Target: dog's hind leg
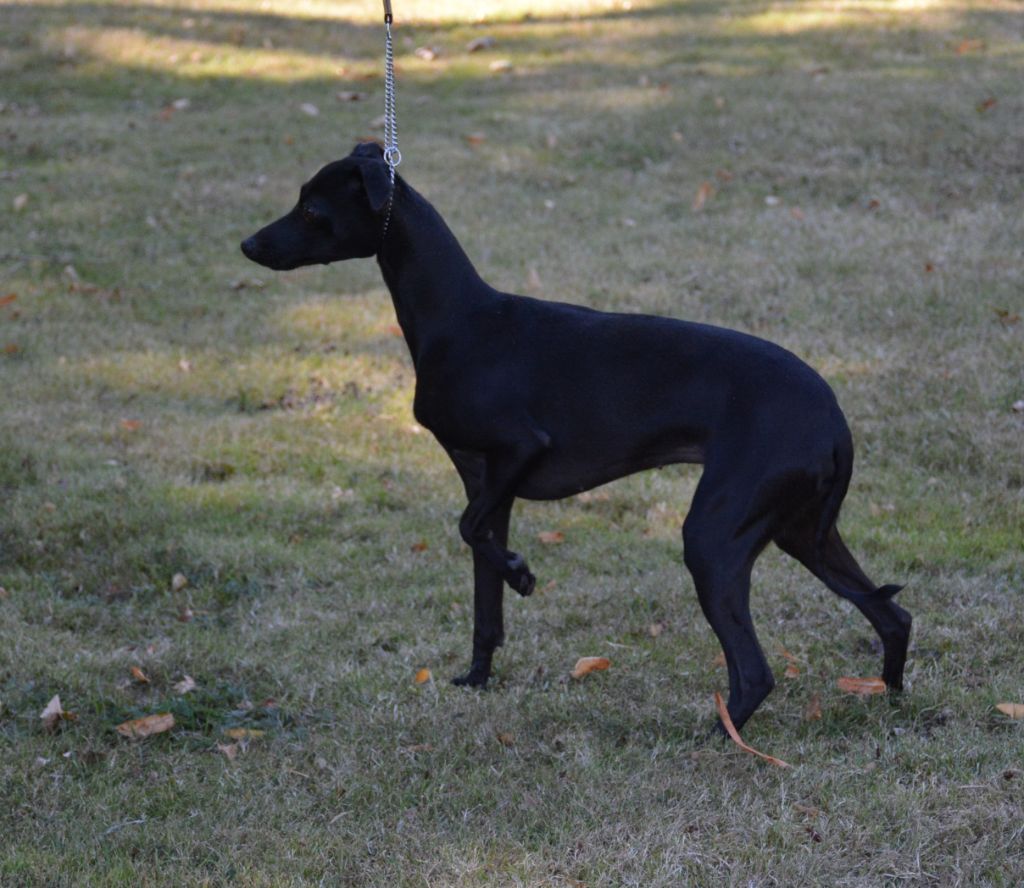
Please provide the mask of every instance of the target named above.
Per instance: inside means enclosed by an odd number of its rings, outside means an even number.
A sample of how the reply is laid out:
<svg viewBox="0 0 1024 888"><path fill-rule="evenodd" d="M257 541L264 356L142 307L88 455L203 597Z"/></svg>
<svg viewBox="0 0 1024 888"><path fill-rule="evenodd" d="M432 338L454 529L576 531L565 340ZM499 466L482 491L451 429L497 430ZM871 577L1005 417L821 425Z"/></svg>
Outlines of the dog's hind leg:
<svg viewBox="0 0 1024 888"><path fill-rule="evenodd" d="M756 498L757 484L739 483L735 477L717 477L706 469L683 527L684 560L693 578L701 608L721 643L729 675L729 697L727 706L730 717L737 728L742 726L774 687L774 679L757 638L749 608L750 579L753 563L771 536L772 514L752 515L748 512Z"/></svg>
<svg viewBox="0 0 1024 888"><path fill-rule="evenodd" d="M819 516L812 511L774 537L776 544L785 552L798 560L835 593L853 603L869 621L881 639L884 651L883 678L890 689L901 690L912 621L911 615L891 599L902 587L891 585L879 588L867 577L843 541L834 522L822 535Z"/></svg>

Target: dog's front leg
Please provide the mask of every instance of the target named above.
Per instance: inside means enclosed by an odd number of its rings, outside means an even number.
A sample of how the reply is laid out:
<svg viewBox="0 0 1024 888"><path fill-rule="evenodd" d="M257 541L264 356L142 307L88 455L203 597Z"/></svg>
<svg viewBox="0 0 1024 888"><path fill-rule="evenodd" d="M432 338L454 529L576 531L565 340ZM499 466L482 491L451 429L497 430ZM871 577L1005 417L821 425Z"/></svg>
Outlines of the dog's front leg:
<svg viewBox="0 0 1024 888"><path fill-rule="evenodd" d="M473 553L474 579L474 622L472 646L472 661L468 672L453 679L454 684L481 687L485 687L491 673L493 653L504 642L503 615L503 593L504 579L489 557L474 548ZM502 547L506 546L512 500L493 513L490 528L495 544Z"/></svg>
<svg viewBox="0 0 1024 888"><path fill-rule="evenodd" d="M467 486L470 501L460 521L459 530L464 540L473 550L475 559L479 556L486 560L514 590L524 597L530 595L534 589L536 580L521 555L506 549L507 541L498 539L494 532L495 517L501 510L510 508L519 485L539 459L550 446L550 437L542 431L531 427L517 444L484 455L481 469L472 490Z"/></svg>

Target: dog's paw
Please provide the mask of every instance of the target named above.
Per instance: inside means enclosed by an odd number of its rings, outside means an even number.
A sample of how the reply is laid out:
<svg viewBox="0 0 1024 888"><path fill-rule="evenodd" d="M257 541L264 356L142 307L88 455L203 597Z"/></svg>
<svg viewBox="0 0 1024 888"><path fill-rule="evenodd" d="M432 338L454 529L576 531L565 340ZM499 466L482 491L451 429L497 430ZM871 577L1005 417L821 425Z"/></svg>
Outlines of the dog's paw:
<svg viewBox="0 0 1024 888"><path fill-rule="evenodd" d="M534 591L536 584L536 578L530 571L523 557L513 553L507 562L506 579L512 589L524 597L528 596Z"/></svg>
<svg viewBox="0 0 1024 888"><path fill-rule="evenodd" d="M486 688L489 678L489 670L475 664L463 675L452 678L452 685L463 687L473 687L482 689Z"/></svg>

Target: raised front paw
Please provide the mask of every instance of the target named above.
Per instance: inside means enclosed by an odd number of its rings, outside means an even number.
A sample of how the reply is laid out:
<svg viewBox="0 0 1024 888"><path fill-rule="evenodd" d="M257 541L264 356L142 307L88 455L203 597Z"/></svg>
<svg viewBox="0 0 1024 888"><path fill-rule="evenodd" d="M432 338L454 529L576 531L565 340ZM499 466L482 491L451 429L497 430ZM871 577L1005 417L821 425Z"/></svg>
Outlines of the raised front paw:
<svg viewBox="0 0 1024 888"><path fill-rule="evenodd" d="M511 588L523 597L528 596L535 590L536 578L530 571L524 559L519 554L511 553L504 574L506 580Z"/></svg>

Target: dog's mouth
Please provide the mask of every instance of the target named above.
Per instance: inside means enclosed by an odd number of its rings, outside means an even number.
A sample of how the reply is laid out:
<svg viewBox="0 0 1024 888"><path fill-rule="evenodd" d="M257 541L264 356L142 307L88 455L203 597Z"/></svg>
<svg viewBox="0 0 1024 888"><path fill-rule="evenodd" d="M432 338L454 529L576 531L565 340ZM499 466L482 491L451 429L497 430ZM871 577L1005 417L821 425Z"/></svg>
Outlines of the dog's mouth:
<svg viewBox="0 0 1024 888"><path fill-rule="evenodd" d="M240 246L242 252L250 260L264 267L277 271L287 271L298 267L298 263L290 262L284 259L280 254L275 251L267 249L265 244L255 234L243 241Z"/></svg>

